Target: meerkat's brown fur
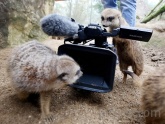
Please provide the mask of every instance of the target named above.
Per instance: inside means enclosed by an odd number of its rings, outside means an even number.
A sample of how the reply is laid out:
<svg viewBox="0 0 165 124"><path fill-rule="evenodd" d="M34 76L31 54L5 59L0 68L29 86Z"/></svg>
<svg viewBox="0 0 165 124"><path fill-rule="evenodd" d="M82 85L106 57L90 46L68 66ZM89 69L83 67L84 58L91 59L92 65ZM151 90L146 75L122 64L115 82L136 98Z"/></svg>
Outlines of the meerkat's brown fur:
<svg viewBox="0 0 165 124"><path fill-rule="evenodd" d="M11 82L16 90L17 93L19 98L23 100L27 98L29 95L29 93L40 93L40 102L42 117L46 119L46 121L52 121L53 119L53 115L49 110L50 104L51 94L53 90L61 88L69 84L73 84L82 74L80 67L72 58L66 55L59 56L55 54L55 52L51 49L40 43L36 41L30 41L26 43L14 49L14 50L9 58L7 71L9 75L11 78Z"/></svg>
<svg viewBox="0 0 165 124"><path fill-rule="evenodd" d="M118 54L120 70L122 71L123 75L124 75L123 80L124 84L126 82L127 74L123 72L123 70L127 70L129 66L132 66L133 72L137 75L139 76L143 71L143 65L144 61L143 59L143 55L140 43L139 41L132 40L120 38L117 36L113 38L113 41L117 49L117 54ZM104 27L108 27L110 33L113 29L118 28L122 25L128 26L126 25L128 25L124 18L122 16L120 11L116 9L109 8L105 9L104 9L101 14L101 22Z"/></svg>
<svg viewBox="0 0 165 124"><path fill-rule="evenodd" d="M156 73L149 75L149 77L145 80L143 81L137 76L132 72L128 71L125 71L126 73L130 75L133 79L134 84L139 86L141 89L142 98L141 99L144 116L146 120L146 124L165 124L165 69L158 69L157 68Z"/></svg>

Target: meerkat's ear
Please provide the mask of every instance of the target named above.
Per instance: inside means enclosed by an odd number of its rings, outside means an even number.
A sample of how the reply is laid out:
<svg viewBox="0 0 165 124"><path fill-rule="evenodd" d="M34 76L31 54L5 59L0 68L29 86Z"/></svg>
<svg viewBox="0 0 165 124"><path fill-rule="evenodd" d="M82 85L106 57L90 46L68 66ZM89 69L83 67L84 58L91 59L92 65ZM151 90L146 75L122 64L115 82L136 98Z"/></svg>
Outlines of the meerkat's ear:
<svg viewBox="0 0 165 124"><path fill-rule="evenodd" d="M119 20L120 26L122 25L126 25L127 24L124 18L122 17L121 13L117 15Z"/></svg>
<svg viewBox="0 0 165 124"><path fill-rule="evenodd" d="M62 60L70 60L74 61L74 59L67 55L63 55L59 56L59 59Z"/></svg>
<svg viewBox="0 0 165 124"><path fill-rule="evenodd" d="M67 78L68 73L67 75L67 73L64 73L60 74L57 78L60 80L65 81Z"/></svg>

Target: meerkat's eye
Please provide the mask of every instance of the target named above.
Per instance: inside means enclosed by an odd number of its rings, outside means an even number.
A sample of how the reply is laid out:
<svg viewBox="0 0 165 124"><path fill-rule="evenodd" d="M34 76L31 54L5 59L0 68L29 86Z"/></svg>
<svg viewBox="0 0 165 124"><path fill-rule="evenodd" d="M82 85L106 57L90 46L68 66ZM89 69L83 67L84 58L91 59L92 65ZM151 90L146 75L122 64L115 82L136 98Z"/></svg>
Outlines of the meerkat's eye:
<svg viewBox="0 0 165 124"><path fill-rule="evenodd" d="M102 22L104 19L104 17L102 15L101 18Z"/></svg>
<svg viewBox="0 0 165 124"><path fill-rule="evenodd" d="M107 18L107 21L111 21L116 17L113 16L111 16Z"/></svg>

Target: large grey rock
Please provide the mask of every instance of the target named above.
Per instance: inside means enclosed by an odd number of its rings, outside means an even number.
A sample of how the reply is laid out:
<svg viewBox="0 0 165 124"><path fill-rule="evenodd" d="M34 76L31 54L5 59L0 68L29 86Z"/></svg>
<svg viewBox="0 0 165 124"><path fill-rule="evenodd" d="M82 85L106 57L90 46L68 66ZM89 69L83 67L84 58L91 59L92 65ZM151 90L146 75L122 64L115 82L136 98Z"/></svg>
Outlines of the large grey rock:
<svg viewBox="0 0 165 124"><path fill-rule="evenodd" d="M36 39L40 40L45 38L46 36L42 31L40 27L40 19L44 16L48 14L53 12L54 2L54 0L1 0L0 3L0 48L4 48L5 47L9 44L12 45L16 45L27 41L31 39Z"/></svg>
<svg viewBox="0 0 165 124"><path fill-rule="evenodd" d="M8 32L9 20L9 10L6 8L9 8L9 4L8 0L1 0L0 3L0 48L5 47L8 45L7 40L8 40L9 30Z"/></svg>

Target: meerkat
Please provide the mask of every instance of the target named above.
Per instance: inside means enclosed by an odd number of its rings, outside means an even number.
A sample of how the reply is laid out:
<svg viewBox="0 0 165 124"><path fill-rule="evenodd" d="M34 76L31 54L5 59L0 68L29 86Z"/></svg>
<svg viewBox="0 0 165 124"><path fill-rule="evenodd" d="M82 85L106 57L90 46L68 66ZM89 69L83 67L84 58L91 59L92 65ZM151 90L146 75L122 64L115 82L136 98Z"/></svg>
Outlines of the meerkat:
<svg viewBox="0 0 165 124"><path fill-rule="evenodd" d="M146 124L165 124L165 72L165 68L163 69L156 69L157 73L151 74L150 74L148 78L144 80L140 79L137 75L132 72L128 71L125 70L126 73L130 75L133 79L134 84L140 88L141 90L141 99L143 111L144 116L146 120Z"/></svg>
<svg viewBox="0 0 165 124"><path fill-rule="evenodd" d="M133 71L136 75L140 76L143 71L143 67L144 63L142 50L139 41L132 40L128 39L118 38L120 37L116 36L114 38L113 36L113 41L117 50L118 57L119 59L119 63L120 69L124 76L123 77L123 83L125 83L127 78L127 74L123 72L123 70L127 70L129 66L132 66ZM101 14L101 22L104 27L108 27L108 32L110 32L114 29L118 28L122 25L128 26L127 22L125 20L122 16L121 12L119 10L110 8L107 8L103 10Z"/></svg>
<svg viewBox="0 0 165 124"><path fill-rule="evenodd" d="M51 96L52 91L63 87L76 82L76 80L80 78L82 74L80 67L72 58L66 55L62 55L60 56L56 55L54 51L48 47L34 40L35 41L30 41L14 49L14 50L9 58L7 71L9 75L11 78L11 82L16 90L18 97L22 100L26 99L29 95L31 93L39 93L40 95L41 118L46 120L47 121L52 121L53 119L53 114L49 111L50 106Z"/></svg>

